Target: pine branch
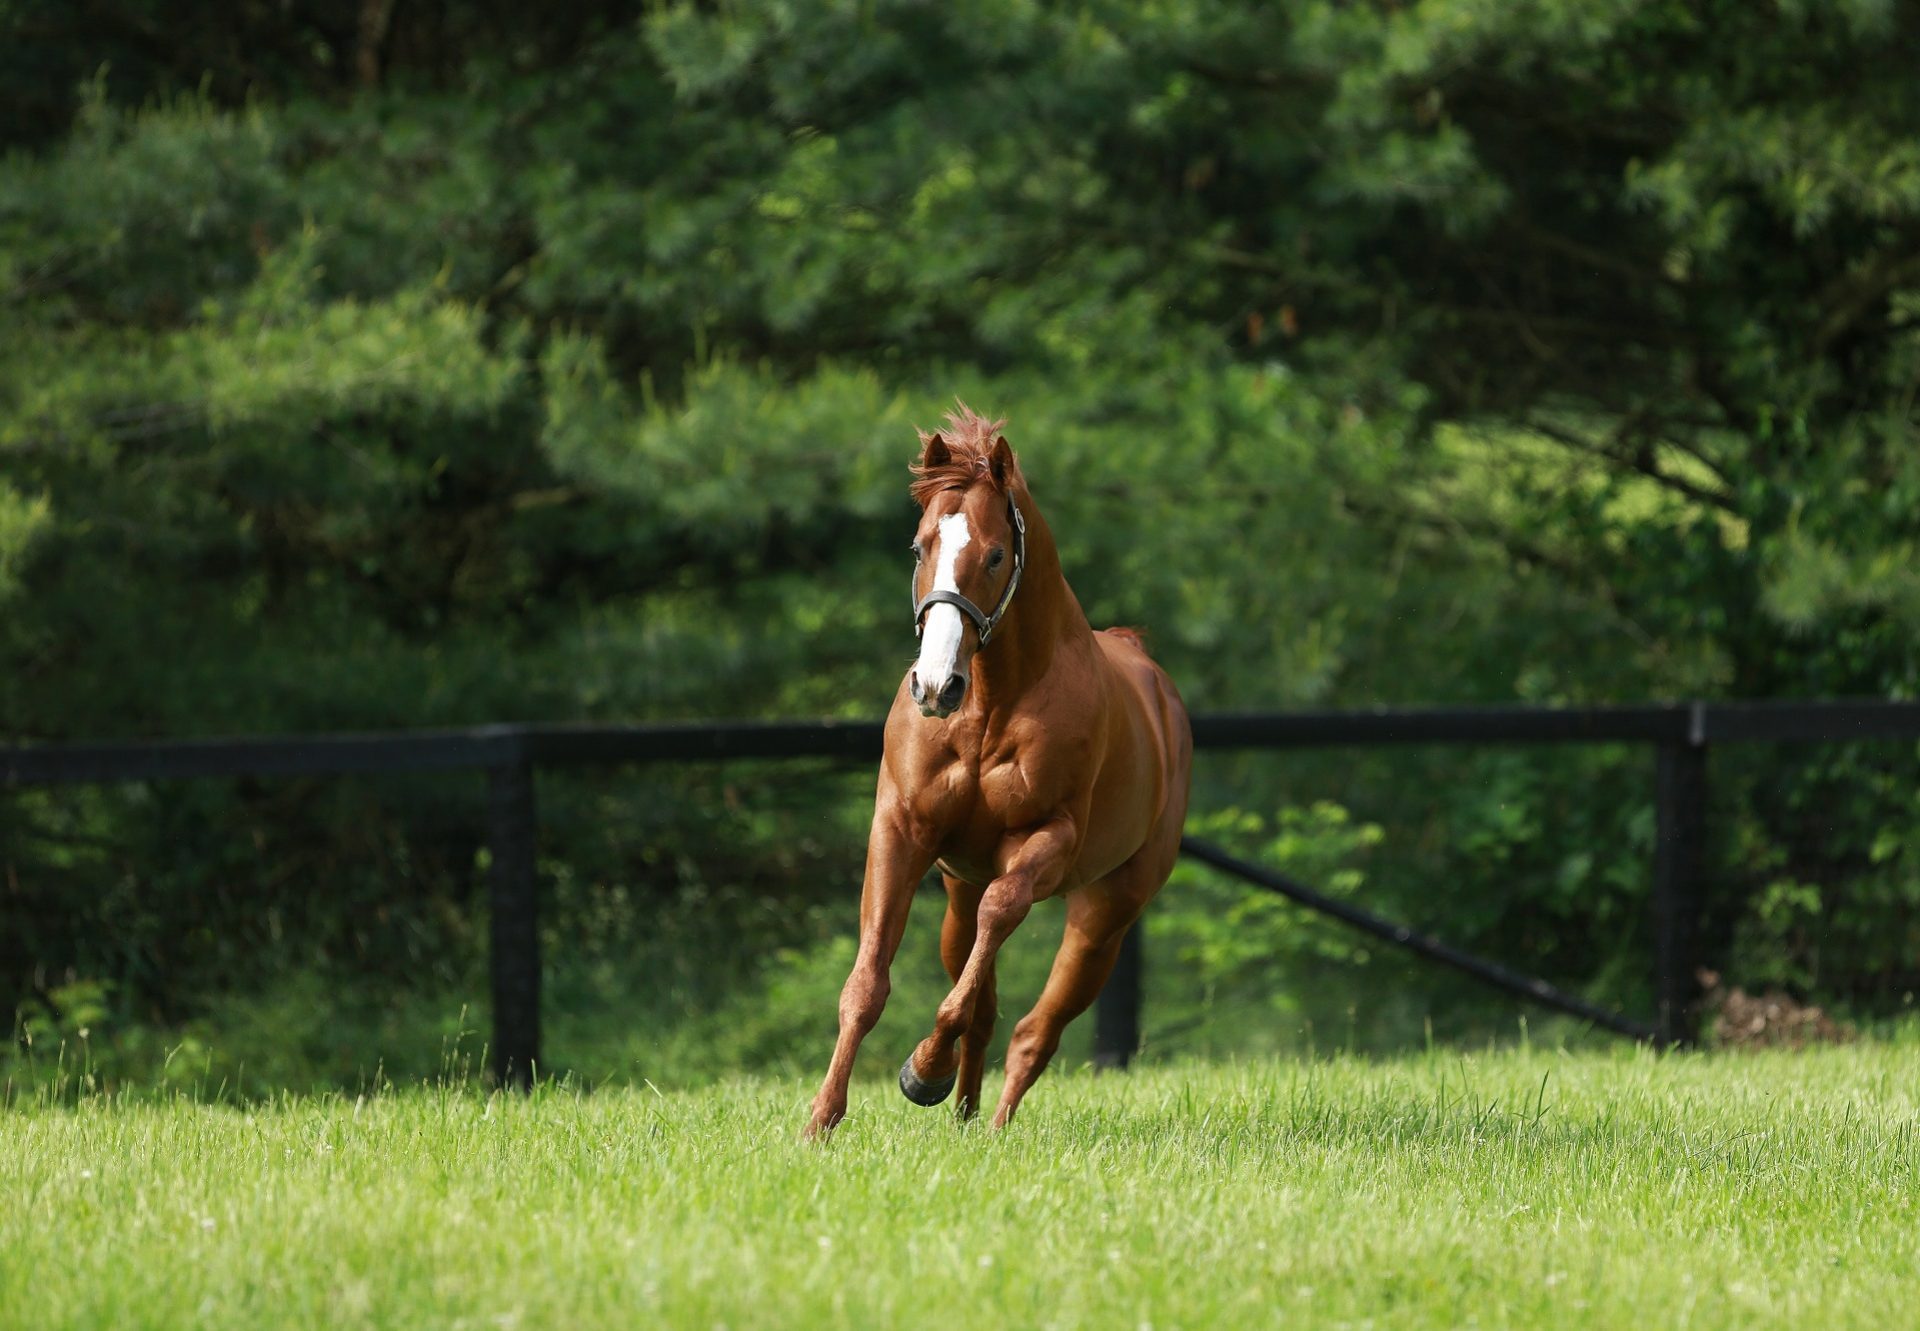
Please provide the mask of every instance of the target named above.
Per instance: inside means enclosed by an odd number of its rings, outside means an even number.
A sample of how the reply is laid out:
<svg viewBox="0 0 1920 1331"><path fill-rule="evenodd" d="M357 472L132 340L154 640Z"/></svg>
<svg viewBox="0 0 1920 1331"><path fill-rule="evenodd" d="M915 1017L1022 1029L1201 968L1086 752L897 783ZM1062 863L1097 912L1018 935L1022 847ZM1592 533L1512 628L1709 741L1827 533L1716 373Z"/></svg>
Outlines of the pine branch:
<svg viewBox="0 0 1920 1331"><path fill-rule="evenodd" d="M1526 428L1566 447L1604 461L1617 468L1641 475L1689 499L1737 516L1740 511L1727 496L1661 469L1651 434L1637 418L1632 418L1615 433L1614 440L1623 442L1630 436L1639 440L1639 446L1626 451L1593 442L1575 433L1535 418L1528 418L1523 423Z"/></svg>

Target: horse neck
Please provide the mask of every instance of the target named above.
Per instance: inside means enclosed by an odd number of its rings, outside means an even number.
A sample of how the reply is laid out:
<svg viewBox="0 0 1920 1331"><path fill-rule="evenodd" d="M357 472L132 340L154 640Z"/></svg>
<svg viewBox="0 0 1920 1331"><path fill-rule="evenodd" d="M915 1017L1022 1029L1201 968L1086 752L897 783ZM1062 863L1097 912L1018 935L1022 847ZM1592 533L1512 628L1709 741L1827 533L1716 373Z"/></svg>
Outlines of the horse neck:
<svg viewBox="0 0 1920 1331"><path fill-rule="evenodd" d="M1021 584L992 640L974 658L972 695L988 715L1014 704L1034 682L1044 676L1061 648L1078 637L1091 637L1090 625L1064 576L1050 528L1023 485L1016 496L1026 523L1026 559Z"/></svg>

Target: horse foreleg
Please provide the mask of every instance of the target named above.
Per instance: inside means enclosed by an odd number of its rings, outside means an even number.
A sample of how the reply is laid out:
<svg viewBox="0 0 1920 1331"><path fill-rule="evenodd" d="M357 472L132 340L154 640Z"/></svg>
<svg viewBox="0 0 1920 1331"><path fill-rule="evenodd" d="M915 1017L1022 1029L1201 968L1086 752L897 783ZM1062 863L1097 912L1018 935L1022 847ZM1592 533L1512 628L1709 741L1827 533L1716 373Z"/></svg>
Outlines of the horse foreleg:
<svg viewBox="0 0 1920 1331"><path fill-rule="evenodd" d="M829 1068L814 1102L804 1135L808 1140L830 1133L845 1115L850 1080L859 1045L881 1017L890 989L890 968L904 933L914 893L933 858L931 850L921 846L908 834L903 821L890 812L877 810L871 830L860 912L860 935L857 956L840 998L838 1036Z"/></svg>
<svg viewBox="0 0 1920 1331"><path fill-rule="evenodd" d="M901 1089L913 1102L930 1106L945 1100L957 1077L956 1046L975 1024L983 996L991 986L993 963L1001 946L1028 913L1034 900L1050 893L1064 875L1077 840L1072 822L1060 817L1024 835L1005 863L1005 870L980 894L972 945L951 991L936 1012L934 1032L920 1043L901 1070ZM984 1059L984 1038L979 1048Z"/></svg>

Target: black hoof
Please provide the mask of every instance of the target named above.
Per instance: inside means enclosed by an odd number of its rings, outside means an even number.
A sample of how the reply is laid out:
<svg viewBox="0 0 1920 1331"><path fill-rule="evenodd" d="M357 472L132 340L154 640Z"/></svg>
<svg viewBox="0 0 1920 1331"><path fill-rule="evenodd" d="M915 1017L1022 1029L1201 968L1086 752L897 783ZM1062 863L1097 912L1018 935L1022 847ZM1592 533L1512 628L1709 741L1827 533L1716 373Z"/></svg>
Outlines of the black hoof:
<svg viewBox="0 0 1920 1331"><path fill-rule="evenodd" d="M934 1082L927 1082L918 1077L913 1070L911 1055L900 1070L899 1085L906 1098L915 1104L926 1107L936 1106L946 1100L951 1093L957 1081L957 1070L944 1079Z"/></svg>

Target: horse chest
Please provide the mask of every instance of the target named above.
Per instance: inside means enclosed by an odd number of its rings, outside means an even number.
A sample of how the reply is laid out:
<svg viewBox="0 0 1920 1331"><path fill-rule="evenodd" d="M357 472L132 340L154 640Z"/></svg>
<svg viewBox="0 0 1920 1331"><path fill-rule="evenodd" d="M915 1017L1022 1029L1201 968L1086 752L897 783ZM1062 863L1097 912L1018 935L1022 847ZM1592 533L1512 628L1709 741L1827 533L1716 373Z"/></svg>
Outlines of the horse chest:
<svg viewBox="0 0 1920 1331"><path fill-rule="evenodd" d="M941 855L942 870L983 885L1001 871L1000 859L1008 833L1039 822L1058 807L1037 784L1033 770L1014 756L981 762L959 763L949 770L944 787L955 798Z"/></svg>

